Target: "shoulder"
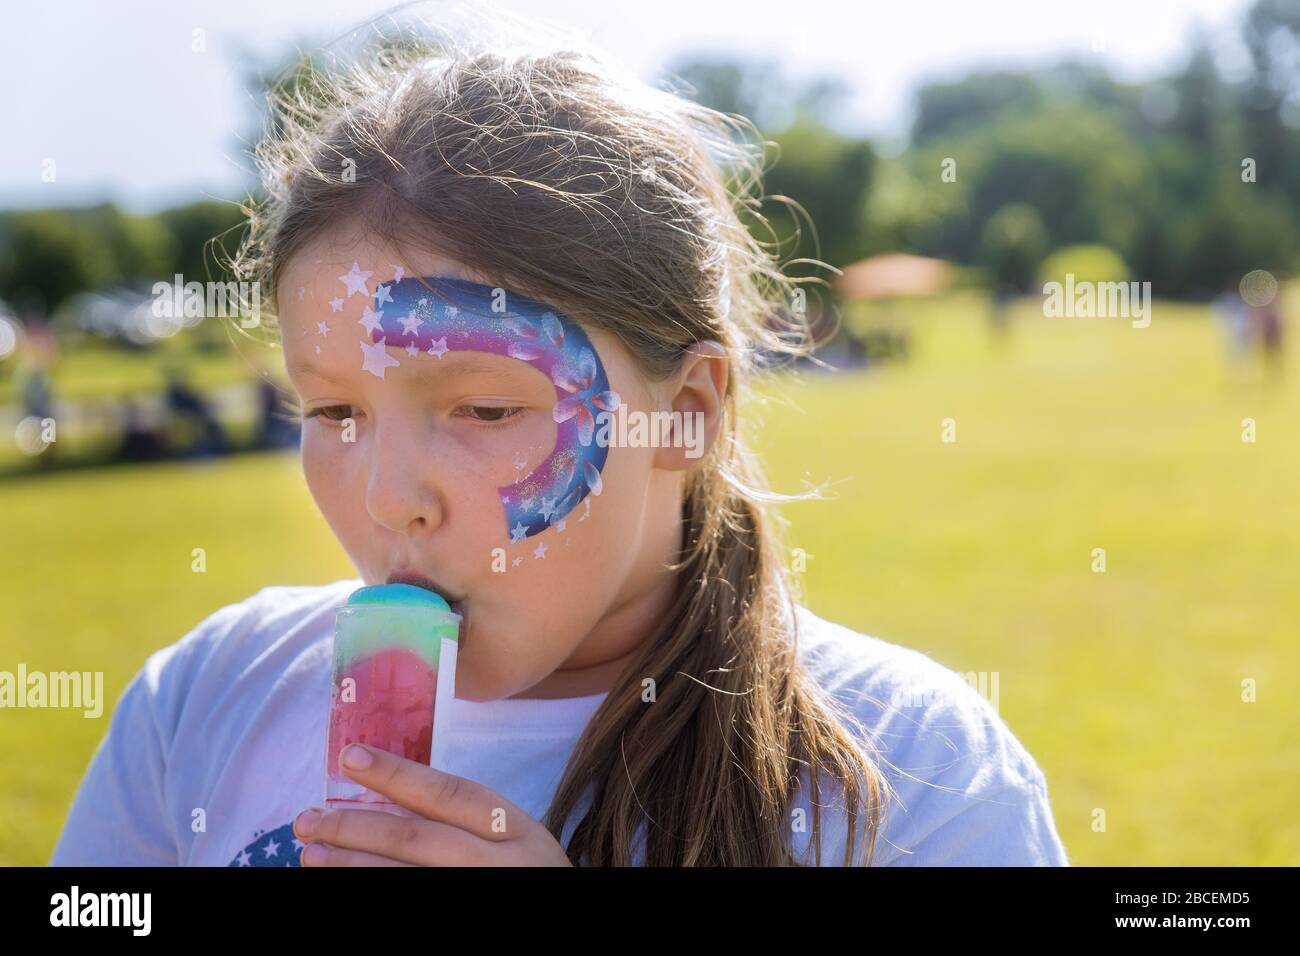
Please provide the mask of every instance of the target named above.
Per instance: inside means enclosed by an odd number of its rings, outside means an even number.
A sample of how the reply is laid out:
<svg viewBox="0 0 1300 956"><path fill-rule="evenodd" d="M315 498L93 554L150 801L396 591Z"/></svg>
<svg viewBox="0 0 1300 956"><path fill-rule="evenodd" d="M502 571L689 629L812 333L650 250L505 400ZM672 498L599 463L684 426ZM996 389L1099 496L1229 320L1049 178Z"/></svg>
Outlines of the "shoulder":
<svg viewBox="0 0 1300 956"><path fill-rule="evenodd" d="M151 653L135 678L139 688L157 703L159 719L174 728L180 709L200 684L217 680L228 685L253 669L259 660L280 651L316 642L332 627L332 613L362 581L344 578L324 585L267 586L243 599L212 611L179 639Z"/></svg>
<svg viewBox="0 0 1300 956"><path fill-rule="evenodd" d="M925 654L827 621L802 606L797 608L797 649L800 662L875 762L887 786L886 819L882 839L877 842L877 863L903 865L1065 865L1067 861L1052 817L1045 776L1035 760L998 713L1001 674L994 672L959 674Z"/></svg>

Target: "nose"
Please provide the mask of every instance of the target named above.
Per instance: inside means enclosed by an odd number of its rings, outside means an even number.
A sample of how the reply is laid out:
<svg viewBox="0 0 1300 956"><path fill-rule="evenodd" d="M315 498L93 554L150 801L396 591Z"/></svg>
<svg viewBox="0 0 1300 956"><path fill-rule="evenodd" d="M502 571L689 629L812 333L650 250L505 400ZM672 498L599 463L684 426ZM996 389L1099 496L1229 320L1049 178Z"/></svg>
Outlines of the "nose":
<svg viewBox="0 0 1300 956"><path fill-rule="evenodd" d="M374 522L398 534L427 534L442 525L444 515L442 491L438 480L439 464L433 451L438 445L436 436L410 419L396 419L390 416L376 424L372 432L369 453L366 507Z"/></svg>

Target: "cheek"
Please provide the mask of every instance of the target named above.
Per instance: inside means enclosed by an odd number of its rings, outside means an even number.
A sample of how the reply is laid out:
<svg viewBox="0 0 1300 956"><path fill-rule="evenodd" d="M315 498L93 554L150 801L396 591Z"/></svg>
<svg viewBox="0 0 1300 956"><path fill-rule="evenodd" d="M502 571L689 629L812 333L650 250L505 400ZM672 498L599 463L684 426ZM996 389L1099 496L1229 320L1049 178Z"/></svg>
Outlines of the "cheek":
<svg viewBox="0 0 1300 956"><path fill-rule="evenodd" d="M301 465L308 488L322 513L333 526L346 514L350 487L347 453L352 450L343 445L338 432L307 420L303 426L301 444Z"/></svg>
<svg viewBox="0 0 1300 956"><path fill-rule="evenodd" d="M496 429L465 424L456 429L455 448L448 448L446 457L455 463L456 471L472 474L476 481L495 490L513 485L528 474L547 458L556 443L557 427L548 408L533 408L518 424ZM500 522L504 528L504 512Z"/></svg>
<svg viewBox="0 0 1300 956"><path fill-rule="evenodd" d="M613 601L630 568L636 563L643 537L652 453L645 449L611 448L603 473L604 481L601 495L590 495L563 519L563 531L557 526L508 546L507 556L522 558L521 565L500 576L515 581L518 596L529 595L539 606L553 608L556 615L569 619Z"/></svg>

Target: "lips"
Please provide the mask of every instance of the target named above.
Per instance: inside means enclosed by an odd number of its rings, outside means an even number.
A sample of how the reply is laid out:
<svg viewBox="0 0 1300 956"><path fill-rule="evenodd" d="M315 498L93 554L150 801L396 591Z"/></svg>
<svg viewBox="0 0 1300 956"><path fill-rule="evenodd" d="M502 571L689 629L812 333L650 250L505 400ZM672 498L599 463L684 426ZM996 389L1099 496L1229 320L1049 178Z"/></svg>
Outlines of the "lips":
<svg viewBox="0 0 1300 956"><path fill-rule="evenodd" d="M444 598L449 604L458 599L454 599L451 592L430 578L417 572L406 570L398 570L390 574L387 580L387 584L394 584L401 583L413 585L433 592Z"/></svg>
<svg viewBox="0 0 1300 956"><path fill-rule="evenodd" d="M462 617L461 628L462 636L467 629L467 599L463 597L453 597L451 591L443 587L432 579L415 571L407 570L397 570L389 575L387 583L392 584L403 583L423 588L437 594L446 600L452 612Z"/></svg>

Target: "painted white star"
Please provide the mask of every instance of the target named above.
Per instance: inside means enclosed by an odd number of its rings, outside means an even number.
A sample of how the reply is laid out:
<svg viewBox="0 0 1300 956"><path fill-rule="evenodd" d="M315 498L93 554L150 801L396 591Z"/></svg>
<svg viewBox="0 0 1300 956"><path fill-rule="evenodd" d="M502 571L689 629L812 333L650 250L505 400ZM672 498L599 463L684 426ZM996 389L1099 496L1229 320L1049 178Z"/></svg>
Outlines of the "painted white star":
<svg viewBox="0 0 1300 956"><path fill-rule="evenodd" d="M427 305L427 298L422 298L418 300L418 305L422 307Z"/></svg>
<svg viewBox="0 0 1300 956"><path fill-rule="evenodd" d="M533 504L534 498L528 497L522 500L522 504L525 509L531 509Z"/></svg>
<svg viewBox="0 0 1300 956"><path fill-rule="evenodd" d="M268 842L265 848L265 852L268 859L277 855L278 855L279 845L272 840Z"/></svg>
<svg viewBox="0 0 1300 956"><path fill-rule="evenodd" d="M520 523L518 523L511 531L511 543L523 540L526 536L527 528Z"/></svg>
<svg viewBox="0 0 1300 956"><path fill-rule="evenodd" d="M394 273L392 281L395 283L401 282L404 276L404 268L399 265L393 265Z"/></svg>
<svg viewBox="0 0 1300 956"><path fill-rule="evenodd" d="M373 312L368 304L364 311L362 318L357 321L365 327L368 332L373 332L381 327L380 318L381 320L384 312Z"/></svg>
<svg viewBox="0 0 1300 956"><path fill-rule="evenodd" d="M382 284L377 286L376 295L376 305L382 306L386 301L391 303L392 299L388 286Z"/></svg>
<svg viewBox="0 0 1300 956"><path fill-rule="evenodd" d="M317 354L321 354L321 347L317 344L315 347L315 353Z"/></svg>
<svg viewBox="0 0 1300 956"><path fill-rule="evenodd" d="M429 354L434 355L440 359L449 350L446 344L446 338L445 336L433 342L432 346L427 350Z"/></svg>
<svg viewBox="0 0 1300 956"><path fill-rule="evenodd" d="M547 499L543 498L540 509L543 519L549 521L552 516L556 513L556 503L555 499Z"/></svg>
<svg viewBox="0 0 1300 956"><path fill-rule="evenodd" d="M362 369L368 371L384 380L386 367L399 367L400 363L386 352L386 347L383 339L378 343L373 345L362 340L360 344L364 355Z"/></svg>
<svg viewBox="0 0 1300 956"><path fill-rule="evenodd" d="M419 326L422 325L424 320L419 317L413 309L406 317L399 320L405 334L411 335L415 335Z"/></svg>
<svg viewBox="0 0 1300 956"><path fill-rule="evenodd" d="M563 532L566 527L566 519L561 519L557 521L552 525L557 529L558 532Z"/></svg>
<svg viewBox="0 0 1300 956"><path fill-rule="evenodd" d="M446 305L444 311L449 318L455 318L459 313L458 307L451 305Z"/></svg>
<svg viewBox="0 0 1300 956"><path fill-rule="evenodd" d="M298 296L300 299L304 298L306 292L305 287L300 287L298 292Z"/></svg>
<svg viewBox="0 0 1300 956"><path fill-rule="evenodd" d="M522 563L522 558L519 557L515 557L512 562L512 566L517 567Z"/></svg>
<svg viewBox="0 0 1300 956"><path fill-rule="evenodd" d="M352 268L347 274L338 277L347 287L349 299L353 294L369 295L365 280L372 276L373 272L361 270L358 264L355 260Z"/></svg>
<svg viewBox="0 0 1300 956"><path fill-rule="evenodd" d="M535 559L539 559L544 558L547 549L545 543L539 543L533 554Z"/></svg>
<svg viewBox="0 0 1300 956"><path fill-rule="evenodd" d="M341 312L343 308L344 302L343 298L336 297L330 300L330 305L333 312Z"/></svg>
<svg viewBox="0 0 1300 956"><path fill-rule="evenodd" d="M405 348L406 353L411 357L417 357L420 353L420 349L416 346L414 342L410 342Z"/></svg>
<svg viewBox="0 0 1300 956"><path fill-rule="evenodd" d="M330 328L326 322L322 320L317 323L318 334L322 336L327 336L330 330Z"/></svg>

